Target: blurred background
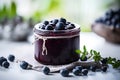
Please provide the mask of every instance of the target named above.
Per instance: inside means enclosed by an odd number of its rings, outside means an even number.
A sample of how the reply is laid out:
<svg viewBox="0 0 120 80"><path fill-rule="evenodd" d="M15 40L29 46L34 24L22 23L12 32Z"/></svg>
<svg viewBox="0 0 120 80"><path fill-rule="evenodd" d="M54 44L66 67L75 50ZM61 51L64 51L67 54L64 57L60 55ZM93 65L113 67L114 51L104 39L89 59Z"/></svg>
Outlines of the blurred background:
<svg viewBox="0 0 120 80"><path fill-rule="evenodd" d="M27 39L32 33L32 29L36 23L37 23L44 20L50 20L50 19L63 17L67 19L68 21L76 23L80 25L81 25L81 31L84 32L89 32L91 31L90 27L91 25L95 20L97 18L103 14L109 9L111 8L115 8L119 6L120 4L120 0L83 0L0 0L0 37L6 39L10 39L18 41L23 41Z"/></svg>

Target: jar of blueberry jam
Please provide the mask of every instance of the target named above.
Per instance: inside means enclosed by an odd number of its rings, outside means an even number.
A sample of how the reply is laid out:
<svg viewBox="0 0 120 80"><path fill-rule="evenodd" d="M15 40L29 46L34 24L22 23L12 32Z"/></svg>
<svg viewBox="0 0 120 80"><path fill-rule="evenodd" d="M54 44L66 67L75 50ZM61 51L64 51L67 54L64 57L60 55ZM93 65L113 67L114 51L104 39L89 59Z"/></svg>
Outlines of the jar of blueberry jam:
<svg viewBox="0 0 120 80"><path fill-rule="evenodd" d="M72 22L67 22L66 19L62 18L58 19L55 19L50 21L46 21L36 24L34 28L35 44L35 59L40 63L47 65L62 65L71 63L79 60L80 55L76 53L75 50L79 49L80 42L79 37L80 30L80 26L76 24L70 23Z"/></svg>

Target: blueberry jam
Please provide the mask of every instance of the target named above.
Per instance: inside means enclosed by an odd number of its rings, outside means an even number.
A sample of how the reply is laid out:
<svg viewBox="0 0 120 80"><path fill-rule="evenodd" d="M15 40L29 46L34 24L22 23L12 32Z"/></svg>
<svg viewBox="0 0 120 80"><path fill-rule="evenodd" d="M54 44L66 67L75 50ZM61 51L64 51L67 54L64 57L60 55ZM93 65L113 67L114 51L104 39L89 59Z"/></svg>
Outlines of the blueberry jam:
<svg viewBox="0 0 120 80"><path fill-rule="evenodd" d="M53 20L47 22L47 24L46 26L43 22L41 23L37 23L39 24L35 25L34 29L35 39L35 59L40 63L48 65L62 65L71 63L79 60L79 54L75 53L75 50L78 49L79 49L79 43L80 45L79 40L80 42L79 37L80 29L79 25L75 24L69 22L69 24L68 23L66 19L62 18ZM67 28L68 26L69 25L69 28Z"/></svg>

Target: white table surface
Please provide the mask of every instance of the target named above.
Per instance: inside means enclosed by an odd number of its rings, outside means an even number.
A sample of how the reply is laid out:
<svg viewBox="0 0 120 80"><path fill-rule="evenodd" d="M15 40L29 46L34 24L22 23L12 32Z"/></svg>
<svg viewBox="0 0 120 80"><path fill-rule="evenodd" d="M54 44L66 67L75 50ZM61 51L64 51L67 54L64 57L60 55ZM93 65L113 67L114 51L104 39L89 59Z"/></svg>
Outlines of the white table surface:
<svg viewBox="0 0 120 80"><path fill-rule="evenodd" d="M71 77L62 77L59 73L55 73L50 75L45 75L41 72L34 71L30 70L22 70L19 66L19 64L15 63L11 63L9 69L5 69L1 67L0 68L0 80L120 80L120 70L116 70L111 67L110 67L106 73L100 72L94 72L96 73L90 72L89 71L88 76L75 76L71 73L70 72ZM110 56L115 57L119 59L120 59L120 46L119 44L115 44L107 42L102 38L91 32L92 33L81 33L80 38L80 43L81 49L83 45L87 45L85 46L89 49L87 50L94 49L101 52L101 55L105 57L106 56ZM14 54L18 60L19 59L26 60L28 62L34 65L40 65L39 63L34 60L34 45L30 44L32 43L24 42L13 42L4 40L0 40L0 56L2 56L6 57L10 54Z"/></svg>

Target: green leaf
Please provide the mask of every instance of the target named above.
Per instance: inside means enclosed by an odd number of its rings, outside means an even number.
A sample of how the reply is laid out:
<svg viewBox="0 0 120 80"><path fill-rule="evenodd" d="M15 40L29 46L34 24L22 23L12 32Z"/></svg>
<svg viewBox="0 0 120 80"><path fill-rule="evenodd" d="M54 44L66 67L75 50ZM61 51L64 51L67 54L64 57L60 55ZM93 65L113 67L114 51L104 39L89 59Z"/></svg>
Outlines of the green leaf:
<svg viewBox="0 0 120 80"><path fill-rule="evenodd" d="M83 61L84 59L86 56L87 55L82 55L81 57Z"/></svg>
<svg viewBox="0 0 120 80"><path fill-rule="evenodd" d="M74 51L78 54L81 54L83 52L80 50L76 50Z"/></svg>
<svg viewBox="0 0 120 80"><path fill-rule="evenodd" d="M90 59L93 55L93 50L90 50L90 56L87 58Z"/></svg>
<svg viewBox="0 0 120 80"><path fill-rule="evenodd" d="M9 17L12 18L17 15L16 10L16 4L13 0L11 3L10 9L8 10L9 12Z"/></svg>
<svg viewBox="0 0 120 80"><path fill-rule="evenodd" d="M102 57L101 58L100 52L98 52L94 50L93 51L93 58L95 62L96 62L100 61Z"/></svg>
<svg viewBox="0 0 120 80"><path fill-rule="evenodd" d="M83 48L83 52L87 52L86 46L84 44Z"/></svg>

